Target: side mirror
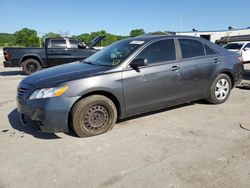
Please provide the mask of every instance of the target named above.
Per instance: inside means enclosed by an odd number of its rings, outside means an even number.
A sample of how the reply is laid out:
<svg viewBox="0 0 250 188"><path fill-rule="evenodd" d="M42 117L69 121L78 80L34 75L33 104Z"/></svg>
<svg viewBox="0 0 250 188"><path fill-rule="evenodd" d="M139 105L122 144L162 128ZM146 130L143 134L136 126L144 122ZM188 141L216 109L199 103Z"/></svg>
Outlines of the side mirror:
<svg viewBox="0 0 250 188"><path fill-rule="evenodd" d="M144 66L147 66L148 64L148 60L146 59L136 59L132 60L132 62L130 64L130 65L132 68L136 68Z"/></svg>
<svg viewBox="0 0 250 188"><path fill-rule="evenodd" d="M246 51L250 50L249 46L248 48L247 46L245 49L244 47L244 51Z"/></svg>
<svg viewBox="0 0 250 188"><path fill-rule="evenodd" d="M79 49L86 49L86 45L82 44L83 43L79 43L78 46Z"/></svg>

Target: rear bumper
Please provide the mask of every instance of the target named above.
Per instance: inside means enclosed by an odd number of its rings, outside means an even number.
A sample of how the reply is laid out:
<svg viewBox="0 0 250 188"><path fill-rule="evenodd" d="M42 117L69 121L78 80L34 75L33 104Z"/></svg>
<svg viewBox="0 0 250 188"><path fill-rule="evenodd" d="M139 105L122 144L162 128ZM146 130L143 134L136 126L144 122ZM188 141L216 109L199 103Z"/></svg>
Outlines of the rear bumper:
<svg viewBox="0 0 250 188"><path fill-rule="evenodd" d="M17 109L20 115L20 119L25 126L27 122L24 116L27 116L32 120L38 124L42 131L47 132L68 132L68 118L71 107L78 98L65 98L59 97L43 99L38 99L32 100L20 98L17 97Z"/></svg>
<svg viewBox="0 0 250 188"><path fill-rule="evenodd" d="M234 80L234 84L233 86L235 87L240 84L243 79L244 70L244 66L243 65L238 63L238 65L237 63L234 67L234 74L233 72Z"/></svg>
<svg viewBox="0 0 250 188"><path fill-rule="evenodd" d="M3 61L4 68L5 67L16 67L18 66L12 63L14 62L10 61Z"/></svg>

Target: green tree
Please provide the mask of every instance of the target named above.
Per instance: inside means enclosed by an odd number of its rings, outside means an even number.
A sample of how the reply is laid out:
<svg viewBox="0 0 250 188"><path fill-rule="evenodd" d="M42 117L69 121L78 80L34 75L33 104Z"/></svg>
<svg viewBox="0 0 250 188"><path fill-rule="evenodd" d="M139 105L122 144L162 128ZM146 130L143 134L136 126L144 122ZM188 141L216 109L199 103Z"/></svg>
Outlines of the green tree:
<svg viewBox="0 0 250 188"><path fill-rule="evenodd" d="M13 34L4 33L0 33L0 46L15 46L15 43Z"/></svg>
<svg viewBox="0 0 250 188"><path fill-rule="evenodd" d="M17 45L27 47L38 47L40 44L40 40L38 36L37 37L37 32L35 30L27 29L29 28L24 28L20 30L15 32L14 35L15 41Z"/></svg>
<svg viewBox="0 0 250 188"><path fill-rule="evenodd" d="M128 37L129 36L124 36L116 35L109 33L108 34L105 30L101 30L99 31L93 32L89 34L88 33L80 34L82 35L73 36L73 38L74 38L85 43L85 44L89 45L91 41L92 40L98 36L103 35L105 35L106 36L104 40L98 45L101 46L106 46L112 43L117 41Z"/></svg>
<svg viewBox="0 0 250 188"><path fill-rule="evenodd" d="M90 40L90 35L87 33L83 33L85 34L75 35L74 35L71 37L77 40L81 41L87 44Z"/></svg>
<svg viewBox="0 0 250 188"><path fill-rule="evenodd" d="M51 32L48 33L47 34L46 32L45 37L52 38L61 38L61 35L57 33Z"/></svg>
<svg viewBox="0 0 250 188"><path fill-rule="evenodd" d="M135 30L131 30L130 35L130 37L134 37L145 34L145 31L142 29L133 29Z"/></svg>

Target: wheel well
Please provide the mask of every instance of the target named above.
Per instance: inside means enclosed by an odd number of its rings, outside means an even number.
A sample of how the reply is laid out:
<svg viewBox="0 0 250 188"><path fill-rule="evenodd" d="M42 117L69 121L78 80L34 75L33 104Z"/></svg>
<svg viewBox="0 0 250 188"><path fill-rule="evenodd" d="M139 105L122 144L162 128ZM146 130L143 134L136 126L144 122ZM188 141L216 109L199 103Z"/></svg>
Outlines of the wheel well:
<svg viewBox="0 0 250 188"><path fill-rule="evenodd" d="M235 83L234 82L234 78L232 74L232 73L225 71L227 72L222 72L222 74L227 74L225 75L229 76L230 79L232 84L232 88L233 88Z"/></svg>
<svg viewBox="0 0 250 188"><path fill-rule="evenodd" d="M120 104L117 98L111 93L104 91L93 91L95 92L91 92L84 95L79 98L72 106L69 113L68 119L68 123L69 129L71 129L70 124L72 119L71 114L72 109L75 104L82 99L92 95L102 95L108 98L115 104L117 111L117 117L119 117L121 113L121 109Z"/></svg>
<svg viewBox="0 0 250 188"><path fill-rule="evenodd" d="M40 64L41 66L42 64L42 63L40 59L38 57L34 56L26 56L22 58L20 65L25 61L28 59L32 59L37 60Z"/></svg>

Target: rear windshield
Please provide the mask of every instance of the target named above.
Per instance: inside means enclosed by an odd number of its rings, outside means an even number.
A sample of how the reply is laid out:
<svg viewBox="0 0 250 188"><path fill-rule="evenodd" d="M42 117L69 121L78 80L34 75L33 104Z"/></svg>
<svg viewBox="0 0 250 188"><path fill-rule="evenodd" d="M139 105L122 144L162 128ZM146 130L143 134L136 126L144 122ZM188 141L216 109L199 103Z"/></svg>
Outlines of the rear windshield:
<svg viewBox="0 0 250 188"><path fill-rule="evenodd" d="M243 44L237 43L230 43L232 44L228 44L224 46L224 48L229 49L236 50L240 50L242 48Z"/></svg>

